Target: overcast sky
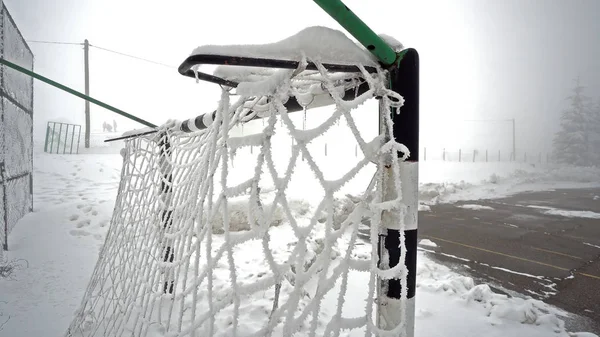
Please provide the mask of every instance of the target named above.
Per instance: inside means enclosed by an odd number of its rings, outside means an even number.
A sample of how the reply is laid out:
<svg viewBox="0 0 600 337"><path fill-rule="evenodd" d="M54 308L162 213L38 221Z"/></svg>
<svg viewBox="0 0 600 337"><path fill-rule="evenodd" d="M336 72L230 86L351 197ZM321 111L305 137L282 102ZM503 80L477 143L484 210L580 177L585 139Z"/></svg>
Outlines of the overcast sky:
<svg viewBox="0 0 600 337"><path fill-rule="evenodd" d="M600 0L465 0L431 1L345 0L346 4L377 32L394 36L407 46L417 48L421 57L421 144L428 147L473 148L472 143L482 147L510 149L511 131L509 122L467 122L474 119L499 120L517 118L517 148L530 151L547 150L574 78L579 75L589 95L600 99ZM26 39L82 43L87 38L92 45L147 58L176 67L196 46L208 44L246 44L275 42L296 33L306 27L318 25L342 29L311 0L241 0L219 1L179 0L3 0ZM95 48L90 48L91 96L159 125L171 118L184 119L215 109L219 88L209 84L196 84L194 80L180 76L175 69L130 59ZM35 71L83 92L83 51L81 46L40 44L31 42L35 57ZM50 119L63 118L79 123L83 122L83 101L36 81L35 90L36 131ZM115 119L114 114L98 107L92 107L93 128L100 129L102 121ZM132 128L139 126L116 117L122 127Z"/></svg>

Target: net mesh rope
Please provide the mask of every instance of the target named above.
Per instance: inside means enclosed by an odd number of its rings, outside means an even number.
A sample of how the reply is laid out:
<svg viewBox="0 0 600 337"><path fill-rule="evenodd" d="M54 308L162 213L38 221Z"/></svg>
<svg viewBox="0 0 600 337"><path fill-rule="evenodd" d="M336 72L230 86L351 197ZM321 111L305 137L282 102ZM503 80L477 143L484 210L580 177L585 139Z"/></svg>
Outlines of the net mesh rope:
<svg viewBox="0 0 600 337"><path fill-rule="evenodd" d="M317 61L318 71L306 71L303 61L298 69L272 72L269 83L276 77L277 83L268 95L242 96L232 103L230 89L224 88L214 120L205 130L188 133L180 132L176 121L170 121L161 127L157 135L128 140L122 153L124 160L120 185L110 228L81 305L67 332L67 336L292 336L339 336L344 330L357 329L367 335L400 335L402 324L385 331L378 328L375 308L379 280L402 278L403 302L406 297L406 267L402 263L390 269L385 257L379 262L377 244L385 212L405 212L400 197L385 198L384 185L400 191L399 165L408 150L392 139L390 109L402 105L402 97L385 87L386 75L383 70L371 75L362 66L359 74L330 73ZM309 144L344 118L363 156L352 168L337 172L337 178L327 180L309 150ZM294 123L283 104L292 96L308 105L316 92L326 92L334 99L334 110L315 128L306 128L306 122ZM372 162L378 167L372 183L356 200L344 220L336 224L333 195ZM286 193L298 162L308 166L321 190L304 191L322 196L314 206L297 207L301 202L291 199ZM362 137L350 112L373 97L379 97L382 129L376 138L367 140ZM349 317L343 314L351 275L355 271L366 273L368 293L359 310L362 314ZM283 132L293 139L288 160L283 162L273 153L275 134ZM231 131L257 116L263 118L264 130L256 134L234 137ZM237 165L246 175L234 179L232 165L235 152L254 147L254 161ZM344 89L366 82L370 89L351 100L342 100ZM371 225L366 245L358 245L359 226L367 218Z"/></svg>

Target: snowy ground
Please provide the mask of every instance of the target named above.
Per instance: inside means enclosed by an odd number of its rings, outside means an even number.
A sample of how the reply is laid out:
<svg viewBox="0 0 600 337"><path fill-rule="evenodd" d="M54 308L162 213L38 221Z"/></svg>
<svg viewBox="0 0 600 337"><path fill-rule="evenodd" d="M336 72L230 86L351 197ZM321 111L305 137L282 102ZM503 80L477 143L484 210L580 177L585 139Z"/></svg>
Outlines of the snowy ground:
<svg viewBox="0 0 600 337"><path fill-rule="evenodd" d="M426 205L441 203L452 203L463 200L475 200L499 198L522 192L535 191L543 191L564 188L588 188L600 186L600 168L561 167L555 166L536 166L531 164L517 163L462 163L437 161L420 163L420 177L419 198L421 205L421 210L427 210Z"/></svg>
<svg viewBox="0 0 600 337"><path fill-rule="evenodd" d="M118 187L121 157L116 154L51 155L36 153L34 179L34 211L21 220L9 237L9 251L5 256L10 260L15 260L19 267L9 279L0 279L0 336L13 337L38 336L62 336L79 304L92 271L107 230ZM570 336L564 329L561 318L567 314L536 300L512 298L493 293L487 285L475 285L471 278L458 275L447 268L429 260L423 252L419 254L418 275L416 335L420 337L441 336ZM526 190L556 188L566 184L570 187L598 184L598 170L544 169L507 164L501 167L479 163L471 164L427 162L421 165L421 199L423 203L450 202L462 199L493 197ZM349 286L358 292L365 289L366 275L356 275ZM430 248L436 243L423 241L423 246ZM112 152L108 148L98 152ZM575 336L594 336L584 334Z"/></svg>

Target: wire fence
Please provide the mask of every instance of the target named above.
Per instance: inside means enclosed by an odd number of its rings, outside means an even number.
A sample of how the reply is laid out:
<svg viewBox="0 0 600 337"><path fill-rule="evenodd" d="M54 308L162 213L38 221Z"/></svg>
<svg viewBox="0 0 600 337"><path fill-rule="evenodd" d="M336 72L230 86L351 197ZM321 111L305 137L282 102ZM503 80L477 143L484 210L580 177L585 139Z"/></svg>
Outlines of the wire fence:
<svg viewBox="0 0 600 337"><path fill-rule="evenodd" d="M19 219L32 210L33 204L32 192L33 146L33 78L27 76L7 67L0 67L0 233L0 260L2 256L2 250L8 250L8 235L17 223ZM0 57L27 69L33 70L33 54L23 38L5 5L0 0Z"/></svg>
<svg viewBox="0 0 600 337"><path fill-rule="evenodd" d="M507 150L485 149L467 149L460 148L456 149L444 148L433 148L423 147L419 159L421 161L437 161L460 162L514 162L534 164L548 164L553 163L551 152L535 151L516 151L516 156L513 151Z"/></svg>

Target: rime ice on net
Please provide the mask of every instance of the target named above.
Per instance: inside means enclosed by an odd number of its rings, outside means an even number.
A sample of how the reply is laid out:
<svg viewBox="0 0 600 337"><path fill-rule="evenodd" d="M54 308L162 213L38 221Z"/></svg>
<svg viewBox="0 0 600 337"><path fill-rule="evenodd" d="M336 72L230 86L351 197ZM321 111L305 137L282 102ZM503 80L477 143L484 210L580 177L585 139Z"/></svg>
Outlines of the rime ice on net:
<svg viewBox="0 0 600 337"><path fill-rule="evenodd" d="M311 48L302 50L320 70L306 73L301 67L294 71L266 72L242 84L237 93L268 98L243 96L231 103L229 93L224 89L217 111L207 129L189 134L178 132L178 122L171 121L160 127L157 135L128 140L124 156L123 177L108 236L79 311L69 328L69 336L152 336L156 334L171 336L289 336L293 334L335 336L348 329L364 329L365 335L391 335L375 326L373 318L376 279L405 278L406 269L403 263L391 269L385 259L378 267L377 250L383 212L402 211L401 198L384 199L382 183L385 177L394 188L400 188L397 152L407 150L392 140L389 113L384 118L387 133L368 140L363 139L351 113L368 99L380 96L387 112L394 103L387 97L395 94L384 87L385 74L357 73L352 85L368 82L370 90L349 101L342 100L347 75L330 74L320 63L327 61L327 55L311 55ZM325 133L342 118L346 120L364 158L329 180L308 147L309 143ZM372 161L380 166L376 181L356 201L356 205L342 222L334 223L334 194ZM319 125L306 131L295 124L283 103L292 95L305 104L313 94L332 96L333 113ZM291 205L295 202L286 195L302 156L318 183L323 198L304 215ZM364 316L346 318L341 312L348 293L349 273L355 269L371 273ZM358 259L353 254L360 224L365 216L371 219L371 259ZM259 106L266 125L260 134L237 137L230 135L233 129L256 113ZM234 183L231 176L233 155L250 146L259 148L252 160L243 163L247 176ZM277 167L278 155L274 151L274 137L281 132L289 133L294 143L283 168ZM335 309L328 313L323 308L326 295L334 296ZM317 28L312 34L325 32L325 39L338 34ZM299 43L309 35L299 34L292 42ZM352 64L371 64L361 57L359 62L352 58ZM381 171L386 164L390 167L386 177ZM276 52L281 44L262 52ZM398 333L403 326L395 326L391 332ZM211 52L210 47L197 52ZM172 281L173 291L167 291Z"/></svg>

